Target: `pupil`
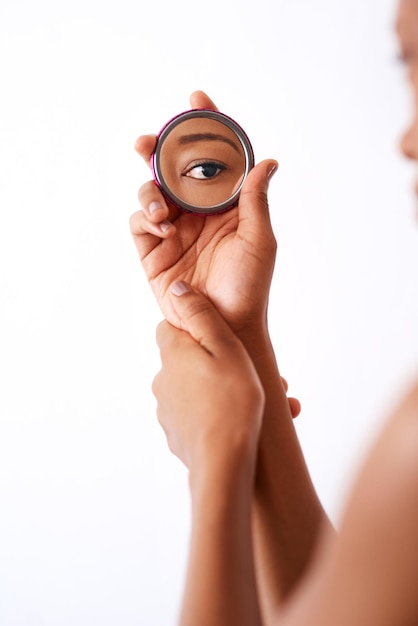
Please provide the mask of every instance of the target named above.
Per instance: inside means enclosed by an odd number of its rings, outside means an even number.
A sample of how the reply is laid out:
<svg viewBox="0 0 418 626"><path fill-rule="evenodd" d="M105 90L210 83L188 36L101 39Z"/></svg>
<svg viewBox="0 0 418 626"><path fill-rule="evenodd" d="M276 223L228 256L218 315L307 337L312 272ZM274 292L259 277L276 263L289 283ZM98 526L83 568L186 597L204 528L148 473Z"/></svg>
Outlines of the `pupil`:
<svg viewBox="0 0 418 626"><path fill-rule="evenodd" d="M214 164L209 164L202 165L202 172L205 178L210 178L215 176L217 172L218 168L218 166Z"/></svg>

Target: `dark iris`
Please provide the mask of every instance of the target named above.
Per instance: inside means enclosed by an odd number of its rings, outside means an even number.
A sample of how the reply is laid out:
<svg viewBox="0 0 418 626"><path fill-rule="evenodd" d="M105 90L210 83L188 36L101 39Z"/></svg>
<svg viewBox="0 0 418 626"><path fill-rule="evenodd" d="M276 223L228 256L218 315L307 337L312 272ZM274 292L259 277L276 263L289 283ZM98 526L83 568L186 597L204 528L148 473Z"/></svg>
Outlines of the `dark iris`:
<svg viewBox="0 0 418 626"><path fill-rule="evenodd" d="M192 165L187 169L183 175L194 179L201 180L210 180L214 178L227 169L226 166L218 162L210 161L204 161Z"/></svg>
<svg viewBox="0 0 418 626"><path fill-rule="evenodd" d="M212 163L208 163L206 164L202 164L201 167L201 171L204 177L207 178L211 178L217 175L218 171L222 169L218 164Z"/></svg>

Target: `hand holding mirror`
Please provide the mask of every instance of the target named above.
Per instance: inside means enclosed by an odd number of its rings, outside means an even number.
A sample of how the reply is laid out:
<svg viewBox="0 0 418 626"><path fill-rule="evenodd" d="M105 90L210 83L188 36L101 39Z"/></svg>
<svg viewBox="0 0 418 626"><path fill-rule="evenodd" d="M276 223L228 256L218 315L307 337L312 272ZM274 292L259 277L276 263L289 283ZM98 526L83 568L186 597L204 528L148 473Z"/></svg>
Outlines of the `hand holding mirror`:
<svg viewBox="0 0 418 626"><path fill-rule="evenodd" d="M210 215L226 211L237 204L245 178L254 165L254 157L251 144L244 130L233 120L224 114L208 109L194 109L180 114L168 122L159 133L156 146L151 160L154 179L166 198L179 209L200 215Z"/></svg>

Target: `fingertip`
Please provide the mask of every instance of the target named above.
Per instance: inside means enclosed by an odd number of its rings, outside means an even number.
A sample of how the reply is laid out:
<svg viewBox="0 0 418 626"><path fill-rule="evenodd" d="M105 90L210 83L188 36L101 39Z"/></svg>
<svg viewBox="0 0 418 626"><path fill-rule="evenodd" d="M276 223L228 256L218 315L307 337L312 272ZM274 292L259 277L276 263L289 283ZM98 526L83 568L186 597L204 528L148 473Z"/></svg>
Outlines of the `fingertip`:
<svg viewBox="0 0 418 626"><path fill-rule="evenodd" d="M174 235L176 231L176 229L175 225L167 220L165 220L160 223L157 226L160 232L160 236L164 238L168 238Z"/></svg>
<svg viewBox="0 0 418 626"><path fill-rule="evenodd" d="M189 284L184 281L180 280L179 280L177 281L176 281L170 285L170 289L171 293L178 297L180 297L185 294L191 292L192 290Z"/></svg>
<svg viewBox="0 0 418 626"><path fill-rule="evenodd" d="M129 226L131 234L135 238L144 235L152 235L160 239L167 239L174 236L176 232L176 226L171 222L164 220L159 223L153 223L149 218L145 211L139 210L131 215L129 219Z"/></svg>
<svg viewBox="0 0 418 626"><path fill-rule="evenodd" d="M288 388L288 384L287 380L283 377L281 377L281 381L284 389L287 394Z"/></svg>
<svg viewBox="0 0 418 626"><path fill-rule="evenodd" d="M201 109L205 108L206 109L218 110L215 104L211 99L204 91L200 90L195 90L190 96L190 102L191 108Z"/></svg>
<svg viewBox="0 0 418 626"><path fill-rule="evenodd" d="M176 227L172 223L167 220L163 220L162 222L158 223L153 223L147 218L146 224L144 227L148 233L153 235L161 239L167 239L175 235Z"/></svg>
<svg viewBox="0 0 418 626"><path fill-rule="evenodd" d="M277 171L278 171L279 165L278 161L274 159L266 159L259 163L256 167L259 173L261 178L265 180L267 184Z"/></svg>
<svg viewBox="0 0 418 626"><path fill-rule="evenodd" d="M151 180L141 186L138 191L138 200L148 220L154 224L158 224L166 220L169 214L169 208L162 193L156 184L155 181Z"/></svg>
<svg viewBox="0 0 418 626"><path fill-rule="evenodd" d="M300 415L301 411L301 404L298 399L294 398L288 398L289 405L291 413L293 419L297 418Z"/></svg>
<svg viewBox="0 0 418 626"><path fill-rule="evenodd" d="M142 135L136 139L134 146L135 151L143 158L148 161L150 158L155 148L157 137L155 134L149 134L147 135Z"/></svg>
<svg viewBox="0 0 418 626"><path fill-rule="evenodd" d="M274 175L277 171L279 167L279 163L275 160L271 161L270 161L268 166L267 167L267 179L270 180Z"/></svg>
<svg viewBox="0 0 418 626"><path fill-rule="evenodd" d="M202 90L197 89L199 90L194 90L191 94L190 98L198 97L202 96L204 97L208 97L208 95Z"/></svg>
<svg viewBox="0 0 418 626"><path fill-rule="evenodd" d="M246 180L244 184L244 189L249 187L252 188L261 188L265 190L267 189L269 181L273 176L277 172L279 165L278 161L271 159L266 159L255 165L249 173Z"/></svg>
<svg viewBox="0 0 418 626"><path fill-rule="evenodd" d="M148 216L153 223L161 223L167 217L168 213L168 208L161 201L157 200L153 200L144 208Z"/></svg>

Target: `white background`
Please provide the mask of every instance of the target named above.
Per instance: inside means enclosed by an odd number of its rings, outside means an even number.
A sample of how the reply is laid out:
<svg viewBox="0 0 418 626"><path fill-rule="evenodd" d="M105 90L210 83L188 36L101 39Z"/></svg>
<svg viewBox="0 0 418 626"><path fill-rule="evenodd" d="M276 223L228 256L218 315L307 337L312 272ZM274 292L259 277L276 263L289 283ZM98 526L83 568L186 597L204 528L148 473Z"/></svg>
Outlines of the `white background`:
<svg viewBox="0 0 418 626"><path fill-rule="evenodd" d="M397 48L393 32L394 0L261 0L197 2L164 0L76 1L71 2L0 0L0 621L3 626L117 625L169 626L174 623L181 591L189 525L188 477L178 461L171 457L156 421L150 385L159 363L153 332L161 317L144 278L128 230L129 215L137 209L136 190L149 176L132 146L140 133L155 132L173 115L187 108L189 92L204 88L224 111L243 125L252 139L257 159L277 157L282 165L271 185L271 210L279 247L270 311L272 333L281 369L304 406L297 426L317 489L331 517L337 524L351 479L371 438L417 369L416 322L418 318L416 201L412 196L413 170L397 154L398 138L411 110L409 96L396 60Z"/></svg>

